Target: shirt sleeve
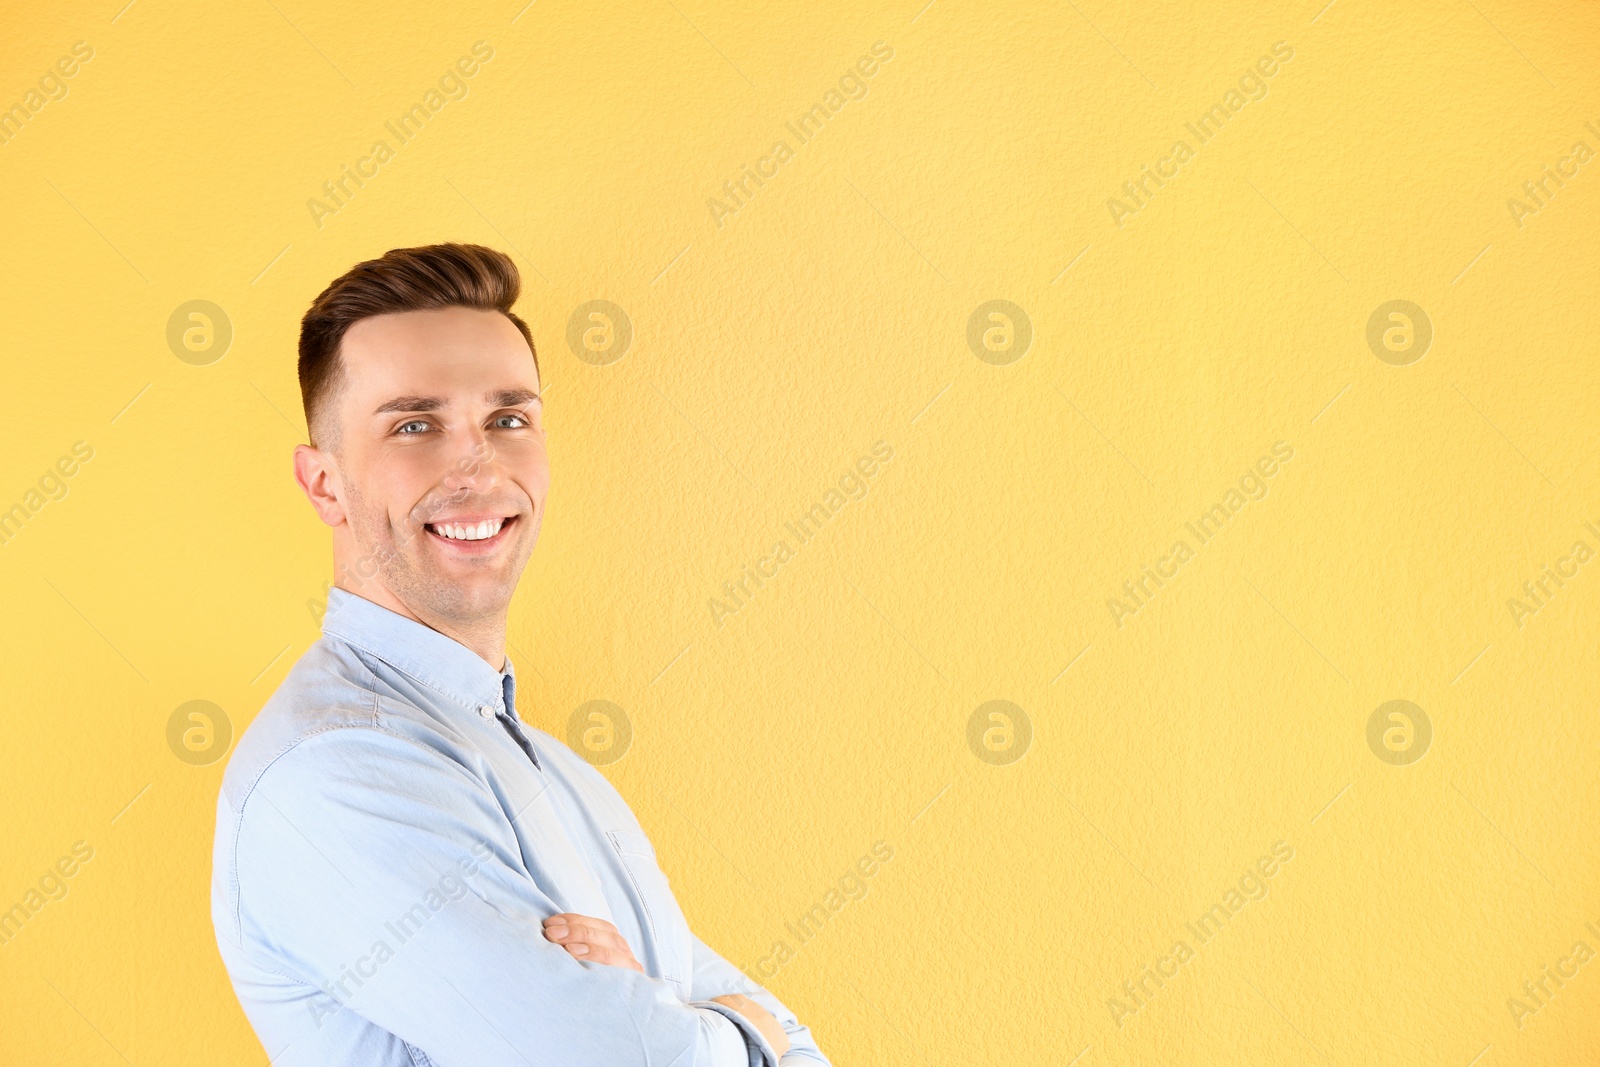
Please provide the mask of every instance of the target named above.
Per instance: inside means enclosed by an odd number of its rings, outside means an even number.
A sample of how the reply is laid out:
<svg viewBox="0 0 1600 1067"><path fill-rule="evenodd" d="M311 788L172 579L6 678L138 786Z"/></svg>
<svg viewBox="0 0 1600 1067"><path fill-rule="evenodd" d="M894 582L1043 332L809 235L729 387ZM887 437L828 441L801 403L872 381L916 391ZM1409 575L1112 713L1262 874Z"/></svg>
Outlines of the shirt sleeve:
<svg viewBox="0 0 1600 1067"><path fill-rule="evenodd" d="M703 1014L703 1020L711 1033L711 1045L719 1067L759 1067L761 1062L748 1043L742 1028L728 1017L724 1005L709 1004L695 1005Z"/></svg>
<svg viewBox="0 0 1600 1067"><path fill-rule="evenodd" d="M693 968L691 983L691 1003L708 1003L710 998L735 993L742 994L757 1002L771 1013L786 1033L791 1047L777 1062L780 1067L832 1067L831 1061L822 1053L808 1027L800 1023L795 1014L772 994L718 954L696 935L692 934ZM741 1027L754 1052L758 1050L767 1063L773 1062L773 1048L753 1025L728 1007L727 1011ZM751 1067L763 1062L752 1054Z"/></svg>
<svg viewBox="0 0 1600 1067"><path fill-rule="evenodd" d="M363 724L314 733L274 760L240 804L234 862L237 882L229 935L263 966L305 984L302 1025L261 1037L275 1063L296 1063L295 1047L332 1015L349 1010L423 1051L439 1067L749 1067L747 1050L722 1012L681 1002L671 984L630 969L580 961L543 936L541 920L562 910L527 874L513 829L492 793L453 758L415 740Z"/></svg>

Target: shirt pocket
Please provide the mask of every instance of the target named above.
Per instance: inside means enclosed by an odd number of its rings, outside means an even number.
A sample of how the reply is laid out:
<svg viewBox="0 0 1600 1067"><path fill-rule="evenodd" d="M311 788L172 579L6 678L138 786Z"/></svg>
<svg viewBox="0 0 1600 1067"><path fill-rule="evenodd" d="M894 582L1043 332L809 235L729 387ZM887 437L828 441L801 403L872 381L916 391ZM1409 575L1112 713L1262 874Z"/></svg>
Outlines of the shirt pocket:
<svg viewBox="0 0 1600 1067"><path fill-rule="evenodd" d="M663 979L677 987L681 999L688 1000L690 993L690 973L691 951L688 926L669 884L669 880L659 867L653 846L644 832L631 829L617 829L606 832L643 908L647 930L656 948Z"/></svg>

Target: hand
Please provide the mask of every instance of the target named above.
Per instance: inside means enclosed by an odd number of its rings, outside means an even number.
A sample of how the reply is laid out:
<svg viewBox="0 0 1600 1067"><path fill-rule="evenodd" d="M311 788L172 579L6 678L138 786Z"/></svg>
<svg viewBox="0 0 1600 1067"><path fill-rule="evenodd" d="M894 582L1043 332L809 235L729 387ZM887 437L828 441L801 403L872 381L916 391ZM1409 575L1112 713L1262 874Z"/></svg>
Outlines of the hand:
<svg viewBox="0 0 1600 1067"><path fill-rule="evenodd" d="M559 913L543 920L543 932L547 939L562 946L575 958L580 960L630 968L643 973L645 969L634 957L629 946L613 924L603 920L574 913Z"/></svg>
<svg viewBox="0 0 1600 1067"><path fill-rule="evenodd" d="M781 1058L789 1049L789 1042L786 1032L769 1011L757 1002L741 994L730 994L711 998L714 1001L728 1006L747 1018L768 1041L776 1055Z"/></svg>

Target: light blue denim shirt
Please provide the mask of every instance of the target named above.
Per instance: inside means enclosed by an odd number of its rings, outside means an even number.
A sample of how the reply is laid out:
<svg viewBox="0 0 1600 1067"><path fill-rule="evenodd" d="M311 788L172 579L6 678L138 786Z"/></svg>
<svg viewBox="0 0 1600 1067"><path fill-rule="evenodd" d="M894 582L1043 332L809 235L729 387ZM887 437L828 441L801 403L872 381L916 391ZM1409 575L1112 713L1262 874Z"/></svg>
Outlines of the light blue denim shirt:
<svg viewBox="0 0 1600 1067"><path fill-rule="evenodd" d="M771 1045L749 1021L710 997L742 992L772 1012L792 1043L780 1067L831 1065L793 1012L693 935L638 821L610 781L563 743L517 718L510 657L502 673L455 639L338 587L330 590L322 637L297 663L242 736L227 765L218 802L212 878L212 916L219 948L239 1001L275 1067L587 1067L779 1067ZM542 935L543 918L571 911L613 922L646 972L578 960Z"/></svg>

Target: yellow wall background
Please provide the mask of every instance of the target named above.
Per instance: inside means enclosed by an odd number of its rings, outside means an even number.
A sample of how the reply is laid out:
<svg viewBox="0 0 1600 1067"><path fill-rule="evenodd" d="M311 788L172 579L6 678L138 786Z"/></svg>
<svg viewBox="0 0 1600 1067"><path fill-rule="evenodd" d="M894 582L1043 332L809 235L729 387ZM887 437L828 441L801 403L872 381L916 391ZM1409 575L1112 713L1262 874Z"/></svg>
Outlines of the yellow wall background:
<svg viewBox="0 0 1600 1067"><path fill-rule="evenodd" d="M632 727L631 747L604 769L640 815L695 929L795 1009L837 1064L1579 1064L1600 1058L1600 779L1596 778L1600 496L1595 277L1600 266L1600 12L1479 0L1156 6L1110 2L733 5L706 0L450 5L114 0L11 12L0 40L0 105L39 103L0 148L5 376L0 508L24 508L0 552L3 622L0 908L62 885L0 949L0 1063L265 1064L215 951L206 890L222 748L185 762L167 727L187 701L214 702L237 735L318 633L330 540L290 478L290 449L305 436L293 363L299 315L328 280L389 247L466 239L513 253L544 369L554 479L548 521L511 613L524 716L559 737L581 704L611 700ZM731 615L710 606L880 441L893 455ZM569 317L592 299L622 308L633 337L620 358L568 345ZM385 130L481 41L493 53L407 144ZM878 43L893 53L806 143L787 130ZM232 337L191 351L168 342L169 319L195 299L220 308ZM307 206L383 138L394 153L331 214ZM781 141L789 157L731 213L707 204ZM853 900L827 894L880 841L892 851ZM1185 127L1220 102L1229 121L1204 143ZM1186 525L1217 503L1228 521L1204 544ZM785 924L844 901L803 945ZM1220 903L1227 924L1204 944L1186 926ZM44 77L81 41L93 54L58 84ZM1145 166L1177 174L1129 197ZM1003 319L971 318L993 299L1020 308Z"/></svg>

